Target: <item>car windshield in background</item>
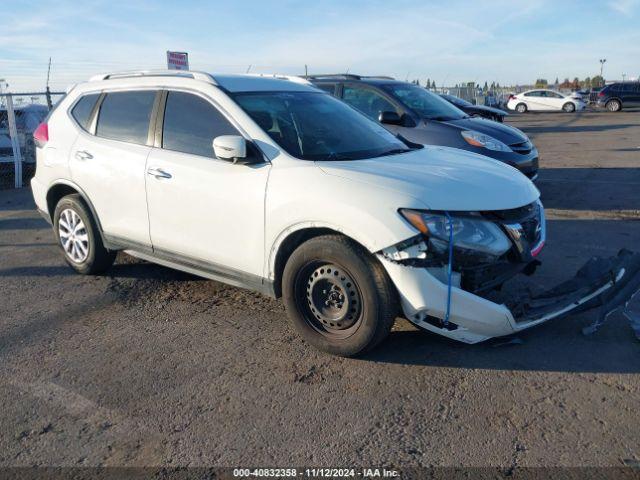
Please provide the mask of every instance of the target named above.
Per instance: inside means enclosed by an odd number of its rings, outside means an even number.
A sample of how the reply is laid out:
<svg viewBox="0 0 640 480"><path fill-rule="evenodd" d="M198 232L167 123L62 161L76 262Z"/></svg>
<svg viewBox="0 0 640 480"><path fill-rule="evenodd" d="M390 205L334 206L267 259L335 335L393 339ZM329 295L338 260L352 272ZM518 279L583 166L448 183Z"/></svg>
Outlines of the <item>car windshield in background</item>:
<svg viewBox="0 0 640 480"><path fill-rule="evenodd" d="M466 114L447 101L419 86L410 84L404 84L403 83L382 85L384 90L422 117L428 119L445 121L466 118Z"/></svg>
<svg viewBox="0 0 640 480"><path fill-rule="evenodd" d="M234 94L234 99L271 138L289 154L299 159L328 161L335 160L355 160L406 152L410 150L407 145L378 124L330 95L318 92L250 92Z"/></svg>
<svg viewBox="0 0 640 480"><path fill-rule="evenodd" d="M458 106L468 107L473 106L473 104L461 98L451 95L447 95L445 94L441 96L444 98L455 105Z"/></svg>

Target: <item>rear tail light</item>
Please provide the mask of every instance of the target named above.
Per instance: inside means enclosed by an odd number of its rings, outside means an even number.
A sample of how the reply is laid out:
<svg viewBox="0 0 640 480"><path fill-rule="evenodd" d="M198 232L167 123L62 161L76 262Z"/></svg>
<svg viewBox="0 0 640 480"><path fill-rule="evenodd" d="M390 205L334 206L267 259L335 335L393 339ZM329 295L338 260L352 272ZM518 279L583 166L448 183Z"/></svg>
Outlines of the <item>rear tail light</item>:
<svg viewBox="0 0 640 480"><path fill-rule="evenodd" d="M44 147L47 142L49 141L49 137L48 126L46 122L42 122L33 133L34 142L36 146L40 148Z"/></svg>
<svg viewBox="0 0 640 480"><path fill-rule="evenodd" d="M605 95L606 94L602 91L601 90L598 94L598 97L604 97Z"/></svg>

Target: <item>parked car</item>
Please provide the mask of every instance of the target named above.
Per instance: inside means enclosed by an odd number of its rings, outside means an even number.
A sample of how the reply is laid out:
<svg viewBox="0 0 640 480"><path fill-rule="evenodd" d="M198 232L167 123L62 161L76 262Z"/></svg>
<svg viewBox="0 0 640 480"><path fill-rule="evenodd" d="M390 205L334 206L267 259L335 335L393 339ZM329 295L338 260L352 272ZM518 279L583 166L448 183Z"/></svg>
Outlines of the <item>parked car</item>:
<svg viewBox="0 0 640 480"><path fill-rule="evenodd" d="M38 104L23 105L15 106L14 111L18 141L21 151L23 160L27 162L35 162L32 135L36 128L44 119L48 113L48 107ZM8 112L6 108L0 108L0 157L13 157L13 150L9 130Z"/></svg>
<svg viewBox="0 0 640 480"><path fill-rule="evenodd" d="M37 173L30 183L38 210L52 224L55 238L67 263L79 274L95 274L109 269L119 251L156 263L284 299L291 321L304 340L322 350L339 355L355 355L374 347L387 336L397 315L403 315L419 327L468 343L516 332L566 313L605 291L622 288L621 277L633 273L623 258L590 268L567 285L539 297L490 301L490 292L519 272L532 273L545 240L544 211L536 187L513 168L480 155L452 148L417 145L400 139L349 106L301 80L165 71L102 75L75 86L34 133L37 150Z"/></svg>
<svg viewBox="0 0 640 480"><path fill-rule="evenodd" d="M481 118L472 117L439 96L413 84L382 77L365 77L354 75L324 75L311 77L311 81L320 88L334 95L371 118L380 122L389 130L415 143L453 147L481 154L515 167L531 179L536 179L538 170L538 151L526 135L516 128Z"/></svg>
<svg viewBox="0 0 640 480"><path fill-rule="evenodd" d="M527 91L519 94L511 95L507 103L507 107L520 113L525 113L528 111L563 111L569 113L583 110L586 106L585 102L580 98L570 96L566 96L556 91L544 89L536 89Z"/></svg>
<svg viewBox="0 0 640 480"><path fill-rule="evenodd" d="M468 101L453 95L445 94L440 94L441 97L467 114L473 117L481 117L503 123L505 117L509 114L501 109L480 105L475 105Z"/></svg>
<svg viewBox="0 0 640 480"><path fill-rule="evenodd" d="M596 105L612 112L616 112L621 110L626 107L640 107L640 82L623 82L606 85L603 89L598 92Z"/></svg>

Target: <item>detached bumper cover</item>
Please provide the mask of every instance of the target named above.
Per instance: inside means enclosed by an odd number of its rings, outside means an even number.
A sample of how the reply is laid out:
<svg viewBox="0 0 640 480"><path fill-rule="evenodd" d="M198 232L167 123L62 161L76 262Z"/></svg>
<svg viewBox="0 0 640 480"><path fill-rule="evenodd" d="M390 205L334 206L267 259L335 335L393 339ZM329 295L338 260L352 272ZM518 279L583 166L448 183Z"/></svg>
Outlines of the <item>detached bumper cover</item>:
<svg viewBox="0 0 640 480"><path fill-rule="evenodd" d="M623 249L618 255L610 258L592 258L579 270L573 278L535 296L525 291L515 298L500 298L499 292L490 298L484 298L456 287L452 288L450 319L452 326L446 328L433 319L442 319L446 316L447 285L436 278L425 269L406 266L379 256L399 292L403 310L408 320L420 327L466 343L476 343L494 337L509 335L556 318L598 307L602 316L628 301L640 288L640 255Z"/></svg>

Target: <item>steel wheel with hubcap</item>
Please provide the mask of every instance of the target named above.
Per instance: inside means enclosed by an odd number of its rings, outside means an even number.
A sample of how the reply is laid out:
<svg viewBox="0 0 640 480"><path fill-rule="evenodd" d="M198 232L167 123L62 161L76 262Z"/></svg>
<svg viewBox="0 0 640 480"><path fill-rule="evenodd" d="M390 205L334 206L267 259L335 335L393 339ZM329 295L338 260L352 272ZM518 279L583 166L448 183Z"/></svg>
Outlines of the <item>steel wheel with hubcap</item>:
<svg viewBox="0 0 640 480"><path fill-rule="evenodd" d="M568 103L564 104L563 109L565 112L570 113L574 112L576 108L575 105L571 102L566 102Z"/></svg>

